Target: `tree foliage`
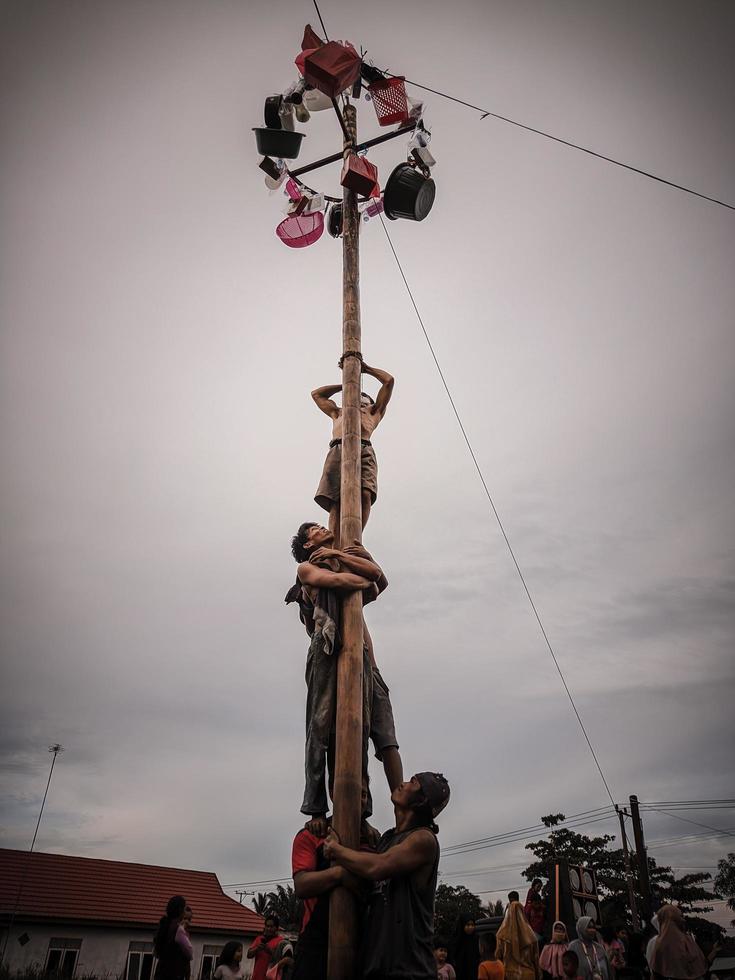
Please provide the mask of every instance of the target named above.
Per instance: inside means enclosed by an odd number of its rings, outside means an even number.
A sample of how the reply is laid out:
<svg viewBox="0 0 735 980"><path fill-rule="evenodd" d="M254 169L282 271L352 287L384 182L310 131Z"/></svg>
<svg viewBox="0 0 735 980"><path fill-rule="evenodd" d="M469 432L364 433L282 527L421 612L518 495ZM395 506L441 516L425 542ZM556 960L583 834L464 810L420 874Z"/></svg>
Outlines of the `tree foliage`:
<svg viewBox="0 0 735 980"><path fill-rule="evenodd" d="M728 853L727 857L719 860L717 867L717 872L714 882L714 889L717 894L725 899L728 907L731 911L735 911L735 853ZM730 924L735 927L735 919L733 919Z"/></svg>
<svg viewBox="0 0 735 980"><path fill-rule="evenodd" d="M537 877L548 882L549 866L559 859L565 859L571 864L581 864L593 868L596 874L603 921L610 924L632 926L628 895L628 887L623 850L610 847L616 837L608 834L592 837L558 826L565 818L564 814L557 813L542 817L542 823L552 831L547 838L527 844L535 859L523 873L528 882ZM700 917L705 913L713 910L713 905L699 905L717 897L713 892L703 887L703 883L711 879L711 874L698 873L676 878L669 866L660 866L649 855L648 870L654 907L672 902L680 906L689 926L696 935L708 936L721 930L719 926ZM634 890L639 910L643 908L643 899L640 889L635 852L630 857L633 872Z"/></svg>
<svg viewBox="0 0 735 980"><path fill-rule="evenodd" d="M462 885L452 886L440 883L436 890L435 907L435 935L443 938L448 941L453 934L456 921L460 913L468 913L478 918L484 917L485 913L482 908L481 899Z"/></svg>
<svg viewBox="0 0 735 980"><path fill-rule="evenodd" d="M266 914L268 907L268 894L263 892L257 892L253 899L253 908L255 912L262 916Z"/></svg>
<svg viewBox="0 0 735 980"><path fill-rule="evenodd" d="M287 930L299 930L303 912L303 904L296 896L292 885L278 885L275 891L264 893L260 892L255 895L253 901L253 907L256 912L263 916L274 914L278 916L281 927Z"/></svg>

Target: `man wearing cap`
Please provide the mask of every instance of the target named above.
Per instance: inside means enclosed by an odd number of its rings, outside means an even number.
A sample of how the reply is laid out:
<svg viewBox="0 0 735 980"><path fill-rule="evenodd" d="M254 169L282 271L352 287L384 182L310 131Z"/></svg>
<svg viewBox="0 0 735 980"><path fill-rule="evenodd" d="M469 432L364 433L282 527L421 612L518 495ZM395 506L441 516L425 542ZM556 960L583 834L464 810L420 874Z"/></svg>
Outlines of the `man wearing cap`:
<svg viewBox="0 0 735 980"><path fill-rule="evenodd" d="M361 951L363 980L396 980L401 977L416 980L436 980L436 964L433 953L433 913L439 861L438 829L433 819L446 807L450 794L449 785L442 774L422 772L396 787L391 794L397 825L381 837L375 853L360 852L341 845L335 832L331 829L324 844L324 857L357 876L374 882Z"/></svg>

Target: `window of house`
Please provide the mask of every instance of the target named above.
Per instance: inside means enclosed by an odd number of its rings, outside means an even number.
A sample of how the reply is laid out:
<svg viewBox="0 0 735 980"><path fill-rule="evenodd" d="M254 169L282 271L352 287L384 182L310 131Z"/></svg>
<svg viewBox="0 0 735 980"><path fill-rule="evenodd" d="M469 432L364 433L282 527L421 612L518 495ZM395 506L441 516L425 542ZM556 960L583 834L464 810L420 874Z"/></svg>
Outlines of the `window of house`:
<svg viewBox="0 0 735 980"><path fill-rule="evenodd" d="M44 972L45 977L73 978L81 945L81 939L51 938Z"/></svg>
<svg viewBox="0 0 735 980"><path fill-rule="evenodd" d="M216 961L224 946L207 945L203 946L203 952L199 976L199 980L211 980L214 974L216 967Z"/></svg>
<svg viewBox="0 0 735 980"><path fill-rule="evenodd" d="M130 942L125 975L125 980L151 980L154 964L154 959L153 944L144 942Z"/></svg>

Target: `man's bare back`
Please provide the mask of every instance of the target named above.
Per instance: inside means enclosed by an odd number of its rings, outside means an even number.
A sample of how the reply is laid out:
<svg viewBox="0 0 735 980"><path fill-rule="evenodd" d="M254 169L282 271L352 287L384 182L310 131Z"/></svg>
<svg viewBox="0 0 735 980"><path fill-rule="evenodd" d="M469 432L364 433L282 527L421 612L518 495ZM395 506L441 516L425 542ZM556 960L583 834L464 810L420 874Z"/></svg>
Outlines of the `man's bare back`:
<svg viewBox="0 0 735 980"><path fill-rule="evenodd" d="M361 490L362 522L363 530L367 522L372 505L377 498L377 463L371 441L371 437L384 415L392 394L395 379L387 372L362 363L362 372L374 377L382 383L375 402L365 392L361 396L361 463L362 485ZM343 432L342 409L330 397L343 389L341 385L330 385L316 389L311 393L313 399L322 412L333 420L332 438L315 500L322 507L330 513L329 527L336 536L339 526L341 447Z"/></svg>
<svg viewBox="0 0 735 980"><path fill-rule="evenodd" d="M363 395L363 402L360 407L361 421L361 440L370 440L373 433L383 418L383 413L379 414L374 411L376 406L367 402ZM337 413L333 416L332 439L342 439L343 433L342 407L337 407Z"/></svg>

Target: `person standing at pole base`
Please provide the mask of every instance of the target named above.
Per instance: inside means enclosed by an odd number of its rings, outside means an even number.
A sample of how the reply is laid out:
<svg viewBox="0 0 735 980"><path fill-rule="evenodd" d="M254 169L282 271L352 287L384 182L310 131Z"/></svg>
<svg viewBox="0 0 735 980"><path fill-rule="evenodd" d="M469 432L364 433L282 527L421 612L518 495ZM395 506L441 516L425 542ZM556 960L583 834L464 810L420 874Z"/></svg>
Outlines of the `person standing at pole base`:
<svg viewBox="0 0 735 980"><path fill-rule="evenodd" d="M422 772L396 787L391 794L397 824L380 838L375 853L361 852L342 846L333 829L326 837L323 856L356 876L373 882L361 951L362 980L436 980L437 970L433 949L433 915L440 851L436 835L439 831L434 820L449 802L450 787L442 773Z"/></svg>
<svg viewBox="0 0 735 980"><path fill-rule="evenodd" d="M385 371L369 366L362 362L362 373L374 377L382 383L375 401L362 391L360 401L361 449L361 485L362 529L366 526L372 505L377 498L377 460L370 440L375 429L383 418L393 390L394 378ZM321 479L314 498L319 505L330 513L329 528L336 537L339 533L341 485L341 460L343 425L342 410L330 397L343 389L341 385L329 385L314 390L311 394L317 406L333 420L333 432ZM342 368L342 358L338 365Z"/></svg>
<svg viewBox="0 0 735 980"><path fill-rule="evenodd" d="M324 839L328 831L329 822L329 817L310 821L295 835L292 848L292 868L295 894L302 902L303 911L293 973L290 980L328 980L328 941L331 891L343 885L351 890L362 908L367 896L368 884L359 880L338 865L332 865L324 856ZM381 835L362 817L360 831L360 850L373 850ZM364 809L367 803L367 792L363 790L361 803Z"/></svg>

